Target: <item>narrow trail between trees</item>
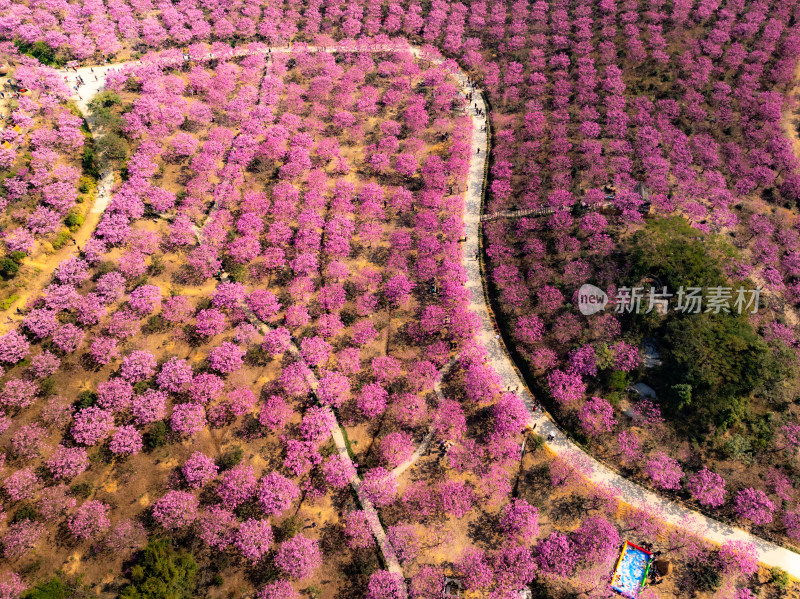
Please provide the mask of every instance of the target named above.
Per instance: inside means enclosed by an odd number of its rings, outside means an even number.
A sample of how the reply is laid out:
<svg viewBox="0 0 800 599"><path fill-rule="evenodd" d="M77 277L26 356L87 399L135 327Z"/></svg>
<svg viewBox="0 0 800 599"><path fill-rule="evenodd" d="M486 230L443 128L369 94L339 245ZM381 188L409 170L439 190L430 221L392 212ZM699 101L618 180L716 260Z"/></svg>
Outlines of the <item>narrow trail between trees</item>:
<svg viewBox="0 0 800 599"><path fill-rule="evenodd" d="M536 408L533 398L503 343L488 302L483 282L482 255L480 249L482 200L486 175L486 161L489 149L488 138L485 130L487 109L480 89L472 85L466 73L459 69L454 74L464 93L475 92L469 111L473 124L472 151L464 211L466 241L463 245L463 262L467 275L466 287L471 293L471 309L480 319L477 338L484 346L505 388L516 391L525 402L529 415L529 424L536 427L536 432L547 438L546 446L555 454L566 458L577 453L584 454L590 471L584 474L591 482L613 490L623 502L655 511L669 524L682 527L702 528L704 539L719 544L733 539L752 543L758 548L760 562L769 567L779 567L795 578L800 579L800 554L718 521L664 498L619 474L590 455L566 436L549 415ZM71 89L78 85L76 103L86 115L90 98L103 89L107 73L131 63L83 67L66 73ZM375 508L361 490L361 482L354 468L350 483L361 503L389 571L404 575L394 550L388 540ZM372 45L324 48L304 47L311 52L372 52L407 50L419 57L425 57L420 48L401 44L389 45ZM352 465L341 428L337 423L331 432L339 454ZM96 203L92 210L98 221L109 201L113 175L102 173L106 188L104 203ZM430 432L407 464L398 467L401 474L421 456L430 440ZM290 53L292 47L267 49L265 45L256 52ZM231 57L247 55L251 50L237 49L231 52ZM308 383L315 390L318 383L312 369ZM290 352L302 361L298 348L293 341ZM49 272L41 274L49 282L55 262ZM81 231L93 232L93 225L84 225ZM82 76L84 84L77 83L77 76ZM258 326L267 326L256 319Z"/></svg>
<svg viewBox="0 0 800 599"><path fill-rule="evenodd" d="M408 459L394 468L392 472L395 478L399 478L404 472L415 464L426 452L434 434L435 430L431 427L414 452ZM459 357L455 356L439 370L439 378L434 385L434 391L439 402L444 400L443 392L441 388L442 380L447 374L456 362Z"/></svg>

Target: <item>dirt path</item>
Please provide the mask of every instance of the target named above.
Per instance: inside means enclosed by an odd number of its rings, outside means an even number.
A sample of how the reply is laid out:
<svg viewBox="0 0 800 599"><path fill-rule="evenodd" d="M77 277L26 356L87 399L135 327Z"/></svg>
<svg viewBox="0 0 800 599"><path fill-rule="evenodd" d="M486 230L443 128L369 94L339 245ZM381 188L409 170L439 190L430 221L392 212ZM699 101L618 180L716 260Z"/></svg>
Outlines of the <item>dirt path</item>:
<svg viewBox="0 0 800 599"><path fill-rule="evenodd" d="M92 206L85 216L84 221L78 231L72 234L73 242L66 245L53 253L40 255L33 259L26 259L24 265L34 269L34 274L17 293L18 298L6 308L7 317L0 327L0 333L4 333L15 326L22 319L22 315L18 314L15 310L23 308L30 297L40 295L51 282L54 270L63 261L79 254L80 249L89 239L99 223L110 200L114 179L113 172L109 170L103 173L97 185L95 200Z"/></svg>
<svg viewBox="0 0 800 599"><path fill-rule="evenodd" d="M393 469L392 473L395 478L399 478L404 472L415 464L426 452L434 433L433 429L430 429L412 455L405 461ZM448 363L444 365L440 371L440 375L434 386L434 390L437 396L439 403L445 399L441 388L442 380L457 361L457 357L453 357Z"/></svg>
<svg viewBox="0 0 800 599"><path fill-rule="evenodd" d="M114 175L112 169L106 169L97 184L94 202L84 218L84 223L72 236L73 242L50 254L43 254L33 259L25 261L25 265L34 268L34 276L25 283L25 288L17 292L18 298L6 308L7 317L0 325L0 332L4 333L15 326L23 317L15 311L24 307L30 297L40 295L52 280L52 273L61 262L80 253L80 249L89 239L99 223L111 199L111 193L114 183ZM58 71L65 79L70 89L74 92L73 99L80 110L87 119L87 123L92 133L96 133L88 116L88 101L104 88L106 74L117 65L78 68L77 72L63 69ZM83 84L78 81L78 76L83 78Z"/></svg>

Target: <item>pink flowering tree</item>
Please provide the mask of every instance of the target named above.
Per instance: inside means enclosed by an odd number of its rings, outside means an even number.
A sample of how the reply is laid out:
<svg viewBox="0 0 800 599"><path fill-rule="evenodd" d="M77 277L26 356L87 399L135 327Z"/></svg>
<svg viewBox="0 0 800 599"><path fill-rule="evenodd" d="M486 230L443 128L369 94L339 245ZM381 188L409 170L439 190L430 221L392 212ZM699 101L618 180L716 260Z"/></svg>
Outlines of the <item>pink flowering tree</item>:
<svg viewBox="0 0 800 599"><path fill-rule="evenodd" d="M111 523L109 518L110 510L109 506L100 501L94 500L90 500L83 503L68 519L67 523L70 531L74 537L80 540L95 539L109 528Z"/></svg>
<svg viewBox="0 0 800 599"><path fill-rule="evenodd" d="M374 539L367 518L367 514L362 510L349 511L342 517L341 521L344 531L347 546L351 549L360 549L374 546Z"/></svg>
<svg viewBox="0 0 800 599"><path fill-rule="evenodd" d="M212 369L222 374L227 374L242 368L245 351L235 344L227 341L220 345L211 349L207 357L209 365Z"/></svg>
<svg viewBox="0 0 800 599"><path fill-rule="evenodd" d="M300 490L296 483L280 474L276 472L271 472L263 477L258 483L257 496L259 504L264 512L268 515L276 516L288 510L300 497Z"/></svg>
<svg viewBox="0 0 800 599"><path fill-rule="evenodd" d="M274 538L271 526L268 520L262 519L258 520L254 519L248 519L240 524L236 534L234 543L245 559L254 564L258 563L261 559L269 550Z"/></svg>
<svg viewBox="0 0 800 599"><path fill-rule="evenodd" d="M3 489L8 497L13 501L18 501L32 499L35 494L42 485L39 478L31 467L28 467L17 470L6 477L3 483Z"/></svg>
<svg viewBox="0 0 800 599"><path fill-rule="evenodd" d="M503 533L525 545L529 545L534 542L539 532L538 519L538 509L523 499L513 499L503 510L500 522L500 527Z"/></svg>
<svg viewBox="0 0 800 599"><path fill-rule="evenodd" d="M721 476L711 471L704 467L699 471L687 480L687 488L693 498L703 505L713 507L718 507L724 504L726 491L726 482Z"/></svg>
<svg viewBox="0 0 800 599"><path fill-rule="evenodd" d="M628 463L637 463L641 459L642 453L642 444L641 440L636 432L631 430L622 430L617 437L617 443L621 457Z"/></svg>
<svg viewBox="0 0 800 599"><path fill-rule="evenodd" d="M266 585L258 595L258 599L301 599L300 594L295 590L290 582L285 580L276 580Z"/></svg>
<svg viewBox="0 0 800 599"><path fill-rule="evenodd" d="M81 447L68 447L61 444L46 461L46 465L54 479L59 480L68 480L79 475L88 469L90 464L86 449Z"/></svg>
<svg viewBox="0 0 800 599"><path fill-rule="evenodd" d="M13 409L23 409L29 406L34 402L36 394L38 390L36 383L27 380L15 378L10 378L5 384L0 392L0 406Z"/></svg>
<svg viewBox="0 0 800 599"><path fill-rule="evenodd" d="M89 446L92 446L106 439L111 433L114 426L114 418L112 412L93 406L82 409L75 414L73 426L71 430L72 437L79 443Z"/></svg>
<svg viewBox="0 0 800 599"><path fill-rule="evenodd" d="M16 560L22 557L35 547L44 536L46 532L45 526L42 523L28 519L24 519L10 524L3 538L3 546L4 556L9 560ZM0 597L4 596L0 591Z"/></svg>
<svg viewBox="0 0 800 599"><path fill-rule="evenodd" d="M388 393L379 383L369 383L363 387L357 398L357 406L364 416L371 419L380 416L386 408L388 399Z"/></svg>
<svg viewBox="0 0 800 599"><path fill-rule="evenodd" d="M229 509L234 509L239 505L254 497L256 493L257 481L253 467L245 464L240 464L222 474L220 483L215 491L222 501L223 505Z"/></svg>
<svg viewBox="0 0 800 599"><path fill-rule="evenodd" d="M383 570L377 570L371 574L368 584L367 593L365 599L402 599L407 596L405 581L400 573Z"/></svg>
<svg viewBox="0 0 800 599"><path fill-rule="evenodd" d="M578 563L579 557L570 538L562 533L555 531L536 545L534 552L538 566L541 571L564 579L572 574Z"/></svg>
<svg viewBox="0 0 800 599"><path fill-rule="evenodd" d="M757 548L754 544L739 540L729 540L722 544L717 555L717 559L720 568L725 575L736 577L742 576L747 579L758 571L759 552Z"/></svg>
<svg viewBox="0 0 800 599"><path fill-rule="evenodd" d="M763 491L748 487L740 490L735 495L733 509L737 516L758 526L763 526L772 522L776 506Z"/></svg>
<svg viewBox="0 0 800 599"><path fill-rule="evenodd" d="M218 467L212 459L206 455L200 452L194 452L186 461L181 469L184 478L191 488L199 488L204 486L216 477L218 471Z"/></svg>
<svg viewBox="0 0 800 599"><path fill-rule="evenodd" d="M367 471L363 477L362 486L362 490L369 499L377 506L386 506L394 503L397 493L397 487L396 480L392 473L381 467L377 467Z"/></svg>
<svg viewBox="0 0 800 599"><path fill-rule="evenodd" d="M275 555L275 565L292 578L299 580L310 577L321 564L321 554L317 540L308 538L301 535L297 535L281 543Z"/></svg>
<svg viewBox="0 0 800 599"><path fill-rule="evenodd" d="M678 462L663 452L656 452L649 457L645 464L644 470L651 481L656 488L667 490L673 490L680 489L683 472Z"/></svg>
<svg viewBox="0 0 800 599"><path fill-rule="evenodd" d="M583 394L586 388L581 378L581 376L575 373L566 373L560 370L554 370L547 375L547 382L550 392L555 400L560 404L567 406L577 401Z"/></svg>
<svg viewBox="0 0 800 599"><path fill-rule="evenodd" d="M193 494L181 491L171 490L159 499L154 502L152 509L155 520L166 530L174 530L182 528L191 524L197 518L198 508L198 500Z"/></svg>
<svg viewBox="0 0 800 599"><path fill-rule="evenodd" d="M135 350L123 359L120 374L123 378L133 383L139 382L149 379L155 374L156 366L156 360L151 352L140 350Z"/></svg>
<svg viewBox="0 0 800 599"><path fill-rule="evenodd" d="M350 460L337 455L332 455L329 459L322 464L322 472L326 484L335 489L341 489L349 485L352 478L355 474L355 471Z"/></svg>
<svg viewBox="0 0 800 599"><path fill-rule="evenodd" d="M175 357L171 357L167 362L163 364L159 373L156 378L156 382L161 389L174 393L179 393L185 390L192 380L193 376L192 368L186 360Z"/></svg>
<svg viewBox="0 0 800 599"><path fill-rule="evenodd" d="M173 431L183 436L192 437L204 429L207 423L206 418L206 411L203 405L192 403L184 403L175 406L170 419L170 425Z"/></svg>
<svg viewBox="0 0 800 599"><path fill-rule="evenodd" d="M592 397L583 405L579 411L578 416L581 427L586 434L591 438L597 438L612 431L616 423L614 416L614 410L607 400L597 397Z"/></svg>
<svg viewBox="0 0 800 599"><path fill-rule="evenodd" d="M143 448L143 440L140 431L131 425L126 425L118 428L113 434L109 446L109 450L114 454L120 456L130 456L135 455L141 452Z"/></svg>
<svg viewBox="0 0 800 599"><path fill-rule="evenodd" d="M0 362L8 364L15 364L24 358L29 353L30 344L23 334L13 330L0 337Z"/></svg>

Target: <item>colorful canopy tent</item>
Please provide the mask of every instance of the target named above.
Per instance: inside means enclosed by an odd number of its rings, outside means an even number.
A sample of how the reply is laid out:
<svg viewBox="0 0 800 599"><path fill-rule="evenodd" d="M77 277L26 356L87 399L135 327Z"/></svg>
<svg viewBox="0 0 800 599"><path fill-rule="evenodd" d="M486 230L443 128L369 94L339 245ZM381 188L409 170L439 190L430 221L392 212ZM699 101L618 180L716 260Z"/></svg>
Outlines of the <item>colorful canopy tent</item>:
<svg viewBox="0 0 800 599"><path fill-rule="evenodd" d="M652 560L652 553L625 540L612 580L612 589L625 597L636 598L641 590L645 586Z"/></svg>

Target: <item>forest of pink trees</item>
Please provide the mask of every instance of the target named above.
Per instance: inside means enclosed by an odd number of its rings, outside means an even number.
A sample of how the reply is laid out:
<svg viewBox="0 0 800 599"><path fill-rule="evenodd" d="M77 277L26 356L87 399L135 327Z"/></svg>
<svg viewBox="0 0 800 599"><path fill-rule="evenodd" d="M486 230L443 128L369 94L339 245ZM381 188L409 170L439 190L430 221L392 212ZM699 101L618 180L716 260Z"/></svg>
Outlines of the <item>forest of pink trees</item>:
<svg viewBox="0 0 800 599"><path fill-rule="evenodd" d="M350 596L377 599L440 597L446 575L485 597L508 597L532 583L539 597L610 597L609 578L624 538L654 543L680 566L667 585L645 589L641 598L681 596L684 589L740 599L765 596L755 546L736 540L715 547L697 522L668 528L654 510L622 505L615 490L585 484L592 465L584 454L547 455L525 431L530 415L521 394L504 386L479 338L463 256L465 197L476 129L458 73L462 69L486 91L491 145L483 212L548 208L548 215L485 222L480 257L501 333L538 399L587 452L657 492L778 543L800 543L800 508L796 489L800 418L793 403L798 349L800 165L793 149L794 72L800 53L799 4L795 1L648 0L469 2L193 2L0 2L0 53L21 90L3 99L0 220L5 256L15 265L38 265L95 190L87 152L111 131L85 128L61 68L70 59L87 66L121 62L106 75L105 96L127 153L103 167L113 172L110 202L89 237L69 258L52 263L41 289L31 283L0 337L1 598L17 599L79 554L87 564L87 584L100 583L103 560L135 559L151 539L168 536L222 578L221 589L202 576L196 595L219 597L235 588L261 598ZM765 308L741 320L781 384L749 386L747 402L731 413L698 412L706 427L692 431L659 387L657 399L629 393L630 385L650 376L640 326L613 309L585 318L574 308L575 292L589 281L613 296L638 274L632 245L666 217L681 218L684 243L707 243L717 280L761 287ZM396 475L424 441L429 445L417 465ZM349 494L351 482L377 512L379 519ZM333 431L345 435L346 458L334 447ZM390 546L404 575L386 564ZM520 457L523 438L535 447Z"/></svg>

